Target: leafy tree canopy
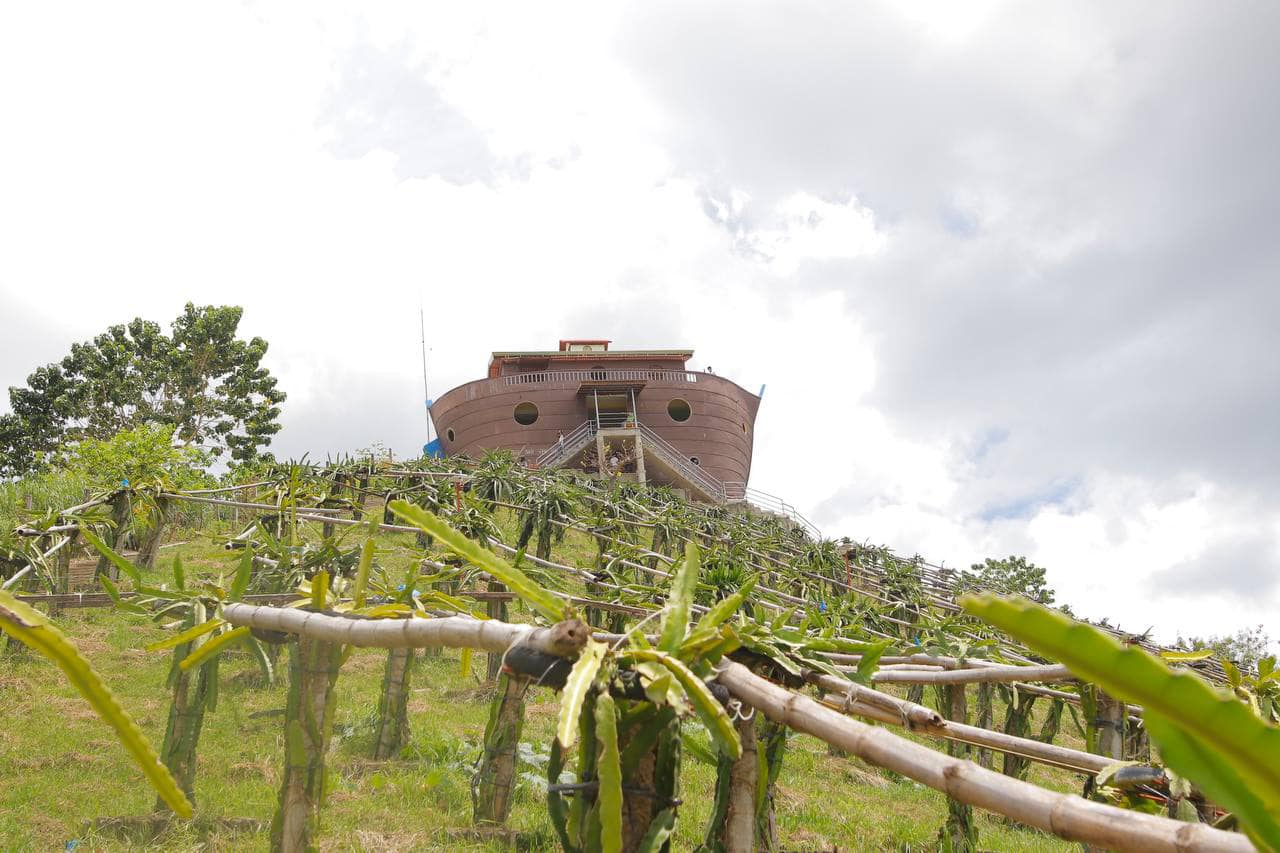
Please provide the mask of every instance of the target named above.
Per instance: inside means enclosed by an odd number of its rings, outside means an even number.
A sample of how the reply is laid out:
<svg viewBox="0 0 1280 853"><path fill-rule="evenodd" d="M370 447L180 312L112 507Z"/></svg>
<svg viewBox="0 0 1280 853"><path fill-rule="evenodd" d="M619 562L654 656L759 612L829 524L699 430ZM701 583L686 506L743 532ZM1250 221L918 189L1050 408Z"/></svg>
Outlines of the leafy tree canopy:
<svg viewBox="0 0 1280 853"><path fill-rule="evenodd" d="M1024 557L1011 556L1000 560L988 558L981 564L973 564L969 571L961 571L960 584L963 590L989 590L1001 593L1021 595L1033 601L1047 605L1054 604L1055 590L1046 585L1045 569L1028 562Z"/></svg>
<svg viewBox="0 0 1280 853"><path fill-rule="evenodd" d="M176 444L173 440L174 427L162 424L144 424L129 430L123 431L105 440L90 438L78 442L68 453L62 467L79 481L95 489L107 490L121 487L125 483L136 486L163 479L171 488L190 489L209 485L213 480L202 468L208 462L207 455L196 447Z"/></svg>
<svg viewBox="0 0 1280 853"><path fill-rule="evenodd" d="M1249 628L1240 629L1233 634L1184 638L1180 633L1177 640L1177 645L1190 650L1211 649L1221 658L1230 661L1247 670L1256 670L1259 660L1268 655L1272 640L1262 624Z"/></svg>
<svg viewBox="0 0 1280 853"><path fill-rule="evenodd" d="M28 377L27 386L8 389L13 413L0 418L0 474L15 476L56 463L60 447L89 439L103 440L143 424L169 425L178 443L200 449L215 459L229 452L232 461L253 461L280 427L277 421L285 394L276 387L277 381L261 363L269 345L262 339L240 340L236 334L243 310L236 306L196 306L188 302L167 336L158 324L138 318L125 325L114 325L90 341L73 345L69 354L59 362L38 368Z"/></svg>

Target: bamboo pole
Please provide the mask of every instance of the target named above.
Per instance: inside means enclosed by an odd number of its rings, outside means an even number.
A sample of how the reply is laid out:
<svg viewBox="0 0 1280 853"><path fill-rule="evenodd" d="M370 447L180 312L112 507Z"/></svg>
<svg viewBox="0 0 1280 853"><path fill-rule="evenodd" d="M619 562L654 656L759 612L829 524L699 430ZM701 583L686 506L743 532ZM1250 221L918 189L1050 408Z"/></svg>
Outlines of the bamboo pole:
<svg viewBox="0 0 1280 853"><path fill-rule="evenodd" d="M210 498L198 496L187 493L171 493L165 492L159 494L159 497L174 500L200 503L218 506L224 506L249 509L260 509L279 513L283 507L272 504L265 504L243 501ZM309 513L324 514L334 514L344 511L339 509L319 507L305 507L305 511Z"/></svg>
<svg viewBox="0 0 1280 853"><path fill-rule="evenodd" d="M836 745L865 760L921 782L960 801L1003 815L1070 840L1082 841L1119 850L1146 853L1187 853L1191 851L1254 852L1254 847L1244 835L1115 808L1070 795L1053 792L988 771L971 762L947 756L878 728L851 720L813 700L770 683L739 664L724 661L718 672L718 680L737 699L795 730Z"/></svg>
<svg viewBox="0 0 1280 853"><path fill-rule="evenodd" d="M484 735L482 757L472 782L473 824L505 824L509 817L516 786L517 753L525 716L525 696L531 681L519 675L500 672L497 678L495 694L490 703L490 713Z"/></svg>
<svg viewBox="0 0 1280 853"><path fill-rule="evenodd" d="M952 853L969 853L978 847L977 828L973 819L972 806L953 797L948 797L948 816L938 835L939 847ZM939 707L944 709L949 723L967 724L968 715L966 689L964 685L947 685L936 686L939 697ZM953 739L948 743L947 754L954 758L966 759L970 749L965 742Z"/></svg>
<svg viewBox="0 0 1280 853"><path fill-rule="evenodd" d="M1050 791L988 771L967 761L950 757L877 728L855 722L814 701L757 677L742 665L724 661L717 677L734 697L776 721L840 747L868 761L922 782L960 801L999 813L1065 838L1123 850L1180 853L1188 851L1253 851L1246 836L1124 810ZM224 608L224 616L233 624L304 634L331 642L384 647L438 644L494 650L526 637L552 654L562 653L566 642L552 642L552 634L571 624L578 648L585 639L585 625L566 622L547 630L459 618L396 620L362 620L294 610L277 610L233 603Z"/></svg>
<svg viewBox="0 0 1280 853"><path fill-rule="evenodd" d="M61 539L50 548L22 569L6 580L0 588L6 590L16 586L19 581L33 571L38 562L44 562L64 548L71 544L72 536L66 536Z"/></svg>
<svg viewBox="0 0 1280 853"><path fill-rule="evenodd" d="M1014 755L1065 771L1091 776L1113 763L1110 759L1103 760L1100 756L1010 735L976 726L947 721L942 726L908 726L911 731L952 742L962 743L980 750L985 750ZM835 710L894 726L903 726L902 718L882 709L856 701L850 702L843 694L827 694L821 699L824 705ZM978 761L979 765L989 769L988 764Z"/></svg>
<svg viewBox="0 0 1280 853"><path fill-rule="evenodd" d="M972 725L947 720L931 709L823 674L810 679L817 685L832 692L822 701L829 706L880 722L905 727L914 732L1033 759L1041 763L1089 775L1096 773L1112 763L1109 759L1090 753L991 730L979 725ZM854 691L847 690L848 685L854 687Z"/></svg>
<svg viewBox="0 0 1280 853"><path fill-rule="evenodd" d="M879 670L872 675L873 683L948 685L979 683L1007 683L1019 681L1057 681L1074 680L1075 677L1065 665L1045 665L1041 666L1010 666L928 671Z"/></svg>
<svg viewBox="0 0 1280 853"><path fill-rule="evenodd" d="M443 646L501 652L517 642L524 643L549 655L569 656L580 650L588 639L587 626L576 620L562 622L550 628L460 617L393 619L366 619L285 608L272 608L236 603L224 604L223 616L230 624L301 635L336 643L364 647L393 648Z"/></svg>

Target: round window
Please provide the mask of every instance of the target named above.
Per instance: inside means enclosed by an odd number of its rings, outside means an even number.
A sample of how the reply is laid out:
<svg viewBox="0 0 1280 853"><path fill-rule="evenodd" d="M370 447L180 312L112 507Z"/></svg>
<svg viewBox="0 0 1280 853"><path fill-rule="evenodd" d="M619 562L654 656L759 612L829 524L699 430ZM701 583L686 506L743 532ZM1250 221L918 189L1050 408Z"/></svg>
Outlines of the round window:
<svg viewBox="0 0 1280 853"><path fill-rule="evenodd" d="M668 413L672 420L679 422L687 421L691 415L691 409L689 403L682 399L677 398L671 400L667 407Z"/></svg>
<svg viewBox="0 0 1280 853"><path fill-rule="evenodd" d="M446 431L447 440L451 442L455 441L455 434L453 428L448 428Z"/></svg>
<svg viewBox="0 0 1280 853"><path fill-rule="evenodd" d="M531 402L522 402L517 405L514 410L514 418L516 422L522 425L530 425L538 421L539 413L536 405Z"/></svg>
<svg viewBox="0 0 1280 853"><path fill-rule="evenodd" d="M700 466L700 461L699 457L695 456L691 456L690 461L696 466Z"/></svg>

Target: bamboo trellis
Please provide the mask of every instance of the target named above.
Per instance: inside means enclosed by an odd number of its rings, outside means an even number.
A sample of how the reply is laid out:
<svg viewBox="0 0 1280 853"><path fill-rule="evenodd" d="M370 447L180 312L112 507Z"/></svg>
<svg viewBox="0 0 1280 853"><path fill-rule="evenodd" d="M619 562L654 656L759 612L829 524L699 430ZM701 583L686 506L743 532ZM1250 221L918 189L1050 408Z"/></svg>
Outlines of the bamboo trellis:
<svg viewBox="0 0 1280 853"><path fill-rule="evenodd" d="M831 675L808 671L804 678L830 693L820 702L762 679L738 664L725 661L716 678L737 699L777 721L940 790L956 800L988 809L1064 837L1125 850L1252 850L1242 835L1135 813L1044 790L942 754L843 716L847 712L885 723L905 725L917 733L1001 751L1077 773L1097 773L1112 762L1110 758L950 721L925 707ZM391 620L356 620L296 609L254 605L284 603L279 595L254 597L255 604L226 604L223 615L232 624L283 632L356 647L417 648L447 646L501 653L519 641L551 654L564 654L579 641L564 643L564 625L550 629L463 617ZM919 654L884 657L871 683L953 685L1002 683L1065 701L1078 701L1078 695L1027 683L1071 680L1074 676L1063 665L1035 663L1008 644L1001 647L1001 657L1023 664ZM369 526L367 522L339 517L342 509L319 506L291 506L209 497L214 494L270 484L159 493L160 498L273 513L289 512L296 521L334 526ZM876 566L861 566L858 585L812 572L800 566L801 552L783 543L778 548L791 551L791 564L774 554L748 548L755 571L790 571L834 588L893 603L878 587L866 585L866 574L884 576ZM591 535L602 543L601 553L612 561L658 580L670 579L671 573L604 549L608 547L647 550L576 519L556 519L553 523ZM42 531L24 526L14 532L44 543L63 533L55 545L37 556L44 560L73 541L82 521L62 521L110 500L107 494L58 513L60 522ZM925 605L955 613L954 586L946 569L921 562L912 563L929 592ZM556 593L573 603L635 617L651 617L661 609ZM525 560L590 582L600 589L626 590L584 569L526 555ZM807 599L761 585L759 604L775 612L811 604ZM463 480L466 475L455 472L393 470L382 477ZM513 597L511 593L465 591L460 594L479 600ZM28 596L54 606L71 606L72 596ZM623 524L638 528L654 527L638 513L623 509L632 517ZM77 599L82 606L107 605L109 598L92 594ZM380 531L418 533L416 526L375 524ZM826 653L833 662L856 664L859 656ZM1199 665L1202 675L1219 676L1222 668ZM885 621L909 628L913 623L885 615ZM527 511L526 505L497 502L515 512ZM493 540L494 548L514 554L512 546ZM353 493L382 494L347 483ZM694 532L684 538L713 539L710 533ZM422 486L387 490L403 495ZM1128 712L1139 716L1142 709L1129 705ZM248 540L252 527L236 539Z"/></svg>

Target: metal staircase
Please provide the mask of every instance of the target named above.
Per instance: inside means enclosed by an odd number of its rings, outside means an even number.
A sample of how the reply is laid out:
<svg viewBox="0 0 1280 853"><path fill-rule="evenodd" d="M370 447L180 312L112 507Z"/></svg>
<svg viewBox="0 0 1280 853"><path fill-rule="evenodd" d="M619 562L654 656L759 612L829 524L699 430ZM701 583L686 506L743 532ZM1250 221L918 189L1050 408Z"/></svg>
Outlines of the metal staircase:
<svg viewBox="0 0 1280 853"><path fill-rule="evenodd" d="M583 423L538 455L535 461L539 468L557 467L568 462L593 441L600 429L634 429L642 436L644 450L673 470L713 501L723 504L748 504L761 510L786 517L810 531L816 537L821 537L820 531L790 504L776 496L753 489L740 482L723 482L693 463L682 453L651 428L629 416L604 416L600 425L594 418Z"/></svg>
<svg viewBox="0 0 1280 853"><path fill-rule="evenodd" d="M535 460L538 468L555 467L572 458L593 440L597 431L595 422L589 420L576 428L538 455Z"/></svg>
<svg viewBox="0 0 1280 853"><path fill-rule="evenodd" d="M714 500L720 503L728 502L724 483L691 462L677 449L644 424L637 424L639 432L643 437L645 450L650 451L667 465L675 470L688 481L696 486Z"/></svg>

